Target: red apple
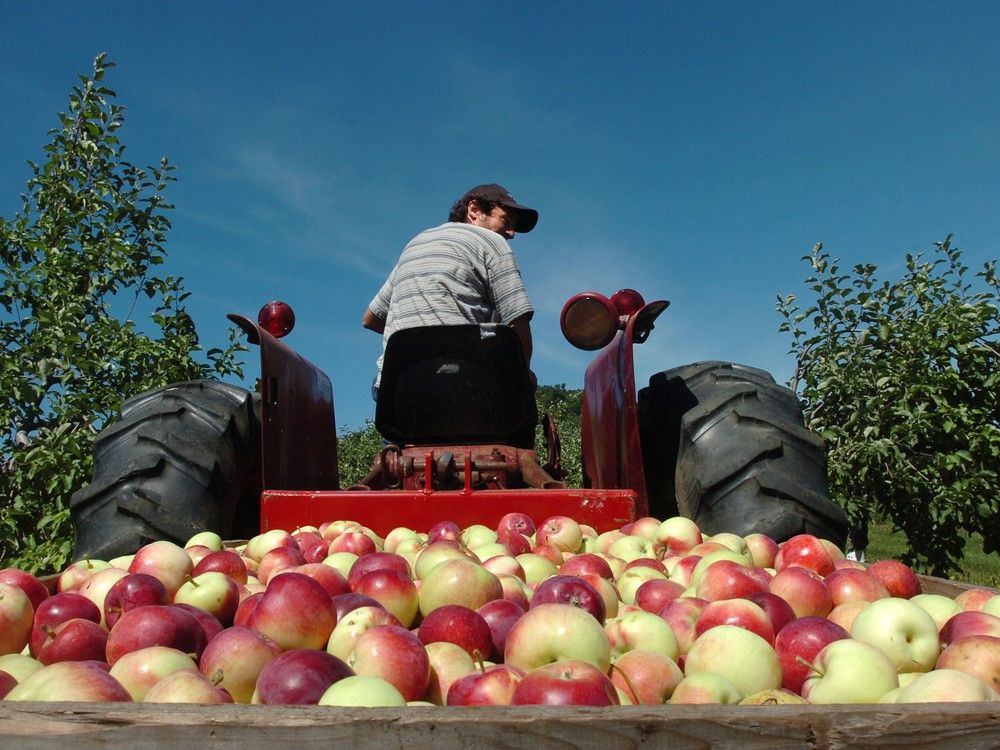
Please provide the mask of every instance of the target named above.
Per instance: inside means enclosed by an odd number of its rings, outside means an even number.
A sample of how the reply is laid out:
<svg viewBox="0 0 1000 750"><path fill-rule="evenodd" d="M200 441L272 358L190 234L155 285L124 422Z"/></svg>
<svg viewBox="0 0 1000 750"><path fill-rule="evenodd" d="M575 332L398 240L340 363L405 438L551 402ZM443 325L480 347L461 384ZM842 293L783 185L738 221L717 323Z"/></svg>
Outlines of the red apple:
<svg viewBox="0 0 1000 750"><path fill-rule="evenodd" d="M850 569L833 570L824 579L824 583L831 596L833 606L856 600L871 602L879 599L888 598L889 593L879 580L865 571Z"/></svg>
<svg viewBox="0 0 1000 750"><path fill-rule="evenodd" d="M436 609L425 617L419 627L417 634L423 645L441 641L453 643L464 649L472 658L485 659L491 655L494 645L491 630L484 617L476 611L460 605L446 605Z"/></svg>
<svg viewBox="0 0 1000 750"><path fill-rule="evenodd" d="M658 615L669 624L677 639L679 653L682 657L687 654L695 639L695 625L702 610L708 603L704 600L695 598L681 597L668 604Z"/></svg>
<svg viewBox="0 0 1000 750"><path fill-rule="evenodd" d="M791 566L778 571L771 580L770 591L787 601L798 617L809 616L819 616L824 617L831 611L833 604L831 595L820 577L811 570L798 566Z"/></svg>
<svg viewBox="0 0 1000 750"><path fill-rule="evenodd" d="M61 701L112 702L130 701L131 697L122 685L108 673L106 665L93 661L67 661L45 666L22 681L5 696L6 701Z"/></svg>
<svg viewBox="0 0 1000 750"><path fill-rule="evenodd" d="M970 635L950 643L941 653L934 669L956 669L975 676L991 687L996 693L1000 694L1000 637L989 635Z"/></svg>
<svg viewBox="0 0 1000 750"><path fill-rule="evenodd" d="M666 703L683 677L683 673L677 663L663 654L651 650L636 649L625 653L614 662L610 676L614 685L627 696L633 704L656 705Z"/></svg>
<svg viewBox="0 0 1000 750"><path fill-rule="evenodd" d="M599 623L603 624L606 616L606 609L604 601L600 594L590 583L578 576L557 575L539 582L536 586L530 601L530 607L553 603L567 604L582 609L592 615Z"/></svg>
<svg viewBox="0 0 1000 750"><path fill-rule="evenodd" d="M331 554L338 552L350 552L360 557L378 551L375 543L370 537L362 532L356 531L349 531L341 534L331 541L328 552Z"/></svg>
<svg viewBox="0 0 1000 750"><path fill-rule="evenodd" d="M486 622L490 630L493 646L489 658L493 661L502 661L508 633L518 619L523 615L526 610L515 602L507 599L497 599L482 606L477 611Z"/></svg>
<svg viewBox="0 0 1000 750"><path fill-rule="evenodd" d="M26 594L31 602L33 610L37 610L42 601L49 597L49 591L42 582L32 574L17 568L5 568L0 571L0 582L18 587Z"/></svg>
<svg viewBox="0 0 1000 750"><path fill-rule="evenodd" d="M784 599L767 591L752 594L748 599L762 608L767 615L776 635L788 623L796 618L795 612Z"/></svg>
<svg viewBox="0 0 1000 750"><path fill-rule="evenodd" d="M514 691L525 673L507 664L496 664L463 676L452 683L447 693L446 705L456 706L510 705Z"/></svg>
<svg viewBox="0 0 1000 750"><path fill-rule="evenodd" d="M543 666L528 672L516 686L511 699L511 705L574 705L607 706L620 704L614 684L603 671L589 662L579 661L560 661Z"/></svg>
<svg viewBox="0 0 1000 750"><path fill-rule="evenodd" d="M380 609L385 609L381 603L369 596L351 592L334 596L332 600L338 623L350 612L361 607L374 607Z"/></svg>
<svg viewBox="0 0 1000 750"><path fill-rule="evenodd" d="M752 573L750 568L734 561L722 559L708 565L701 574L696 586L696 596L707 601L724 600L749 597L751 595L768 589L768 582L762 580Z"/></svg>
<svg viewBox="0 0 1000 750"><path fill-rule="evenodd" d="M721 625L734 625L752 632L763 638L769 645L774 646L775 634L772 625L767 615L761 607L747 599L728 599L708 602L702 610L695 624L695 635L696 639L708 630Z"/></svg>
<svg viewBox="0 0 1000 750"><path fill-rule="evenodd" d="M238 583L243 584L247 583L248 570L243 558L232 550L212 551L194 565L191 575L196 576L202 573L212 571L224 573Z"/></svg>
<svg viewBox="0 0 1000 750"><path fill-rule="evenodd" d="M165 585L156 577L142 573L133 573L118 579L108 590L104 599L104 622L109 629L113 627L123 612L138 606L153 604L169 604Z"/></svg>
<svg viewBox="0 0 1000 750"><path fill-rule="evenodd" d="M144 699L146 703L178 703L212 705L234 703L233 699L227 690L218 686L198 672L192 670L175 672L163 678L148 691Z"/></svg>
<svg viewBox="0 0 1000 750"><path fill-rule="evenodd" d="M177 591L190 574L194 566L190 557L184 549L168 541L156 541L145 545L138 550L133 558L128 570L129 573L146 573L159 579L165 586L168 598L172 600Z"/></svg>
<svg viewBox="0 0 1000 750"><path fill-rule="evenodd" d="M377 568L365 573L353 583L355 593L370 597L376 601L395 616L404 627L410 627L414 622L419 610L418 589L408 573L392 568Z"/></svg>
<svg viewBox="0 0 1000 750"><path fill-rule="evenodd" d="M289 545L275 548L269 551L260 559L258 568L255 575L261 582L266 584L272 577L279 573L306 563L305 558L297 546Z"/></svg>
<svg viewBox="0 0 1000 750"><path fill-rule="evenodd" d="M428 686L421 699L435 705L445 706L447 695L451 685L459 678L476 671L476 665L469 653L462 647L453 643L445 641L435 641L425 645L430 667L430 677Z"/></svg>
<svg viewBox="0 0 1000 750"><path fill-rule="evenodd" d="M84 618L99 624L101 620L101 613L97 607L92 601L81 595L73 592L60 592L44 600L34 614L34 622L29 645L29 652L32 656L36 656L48 633L60 624L74 618Z"/></svg>
<svg viewBox="0 0 1000 750"><path fill-rule="evenodd" d="M118 680L130 695L133 701L142 701L149 689L165 676L177 671L192 671L198 667L192 657L174 648L162 646L151 646L124 654L110 669L111 676Z"/></svg>
<svg viewBox="0 0 1000 750"><path fill-rule="evenodd" d="M533 520L525 514L516 512L512 512L504 515L499 521L496 529L498 541L505 544L508 536L512 534L517 534L522 535L527 538L532 536L536 531L536 526Z"/></svg>
<svg viewBox="0 0 1000 750"><path fill-rule="evenodd" d="M402 627L391 625L378 625L367 630L356 639L347 661L356 674L382 678L394 686L407 701L420 699L428 688L430 677L430 666L427 651L417 636Z"/></svg>
<svg viewBox="0 0 1000 750"><path fill-rule="evenodd" d="M356 583L363 576L372 571L382 569L389 569L394 570L406 576L411 577L409 564L404 557L398 554L386 552L373 552L358 558L351 567L347 579L350 589L355 590Z"/></svg>
<svg viewBox="0 0 1000 750"><path fill-rule="evenodd" d="M806 616L792 621L779 631L776 637L774 646L779 658L782 674L782 687L799 694L803 684L811 669L807 664L803 664L800 659L812 663L819 652L830 642L851 637L849 632L842 627L822 617Z"/></svg>
<svg viewBox="0 0 1000 750"><path fill-rule="evenodd" d="M246 626L251 614L258 604L263 596L263 591L250 594L242 599L233 618L233 625Z"/></svg>
<svg viewBox="0 0 1000 750"><path fill-rule="evenodd" d="M346 613L337 623L328 641L326 651L346 661L349 657L354 644L359 637L370 628L380 625L388 625L401 626L398 620L390 613L379 606L361 606Z"/></svg>
<svg viewBox="0 0 1000 750"><path fill-rule="evenodd" d="M290 568L282 572L291 572L300 573L309 577L321 584L332 597L347 593L351 590L344 575L332 566L320 563L308 563Z"/></svg>
<svg viewBox="0 0 1000 750"><path fill-rule="evenodd" d="M580 575L591 573L596 574L608 580L614 580L614 575L607 561L596 553L580 553L567 560L560 566L558 571L559 575Z"/></svg>
<svg viewBox="0 0 1000 750"><path fill-rule="evenodd" d="M261 669L257 680L254 701L267 705L294 705L317 704L324 692L334 683L353 674L352 670L340 659L326 652L308 648L297 648L285 652L267 662Z"/></svg>
<svg viewBox="0 0 1000 750"><path fill-rule="evenodd" d="M986 602L997 596L996 590L979 587L974 587L961 592L955 597L955 601L968 611L980 611Z"/></svg>
<svg viewBox="0 0 1000 750"><path fill-rule="evenodd" d="M16 679L12 675L5 671L0 670L0 700L3 700L6 696L18 683Z"/></svg>
<svg viewBox="0 0 1000 750"><path fill-rule="evenodd" d="M891 596L908 599L921 593L922 589L919 578L912 568L899 561L892 559L887 559L874 562L867 568L867 572L881 582Z"/></svg>
<svg viewBox="0 0 1000 750"><path fill-rule="evenodd" d="M247 620L247 625L271 638L284 650L307 648L320 649L325 647L336 623L336 618L331 597L320 583L301 573L288 572L279 574L270 580L266 590Z"/></svg>
<svg viewBox="0 0 1000 750"><path fill-rule="evenodd" d="M198 664L201 673L229 692L235 702L250 703L259 674L263 668L281 653L280 647L269 638L247 627L233 626L220 633L206 645Z"/></svg>
<svg viewBox="0 0 1000 750"><path fill-rule="evenodd" d="M669 603L683 594L686 589L676 581L668 580L651 579L642 584L635 592L635 604L646 611L657 614Z"/></svg>
<svg viewBox="0 0 1000 750"><path fill-rule="evenodd" d="M457 542L461 540L462 530L455 522L446 520L435 523L428 531L428 543L432 543L442 540L456 541Z"/></svg>
<svg viewBox="0 0 1000 750"><path fill-rule="evenodd" d="M819 538L809 534L801 534L792 537L780 545L774 561L775 570L779 572L791 566L797 566L808 569L820 576L825 576L834 570L834 560L829 551Z"/></svg>
<svg viewBox="0 0 1000 750"><path fill-rule="evenodd" d="M33 627L33 608L29 596L20 588L11 584L0 583L0 655L20 652L28 645Z"/></svg>
<svg viewBox="0 0 1000 750"><path fill-rule="evenodd" d="M160 645L174 648L184 653L200 654L207 642L205 631L196 617L191 613L177 606L167 605L143 605L123 613L109 635L107 643L107 663L112 665L127 653L151 646Z"/></svg>
<svg viewBox="0 0 1000 750"><path fill-rule="evenodd" d="M958 613L949 618L940 631L940 643L942 648L946 648L950 644L973 635L984 635L1000 637L1000 618L980 611L971 610Z"/></svg>
<svg viewBox="0 0 1000 750"><path fill-rule="evenodd" d="M108 634L99 624L91 620L82 618L73 618L61 623L50 630L37 652L37 660L46 665L64 661L104 661Z"/></svg>

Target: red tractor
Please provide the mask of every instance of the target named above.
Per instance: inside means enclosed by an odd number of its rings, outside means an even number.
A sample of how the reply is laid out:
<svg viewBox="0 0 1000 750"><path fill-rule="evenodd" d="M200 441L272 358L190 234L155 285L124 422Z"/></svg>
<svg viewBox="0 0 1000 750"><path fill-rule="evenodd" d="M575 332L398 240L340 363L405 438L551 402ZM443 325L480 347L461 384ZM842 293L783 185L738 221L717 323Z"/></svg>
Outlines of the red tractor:
<svg viewBox="0 0 1000 750"><path fill-rule="evenodd" d="M128 553L151 540L168 539L182 544L199 530L214 530L228 538L245 538L271 528L290 528L340 519L356 520L383 535L398 525L424 530L440 520L493 525L507 512L522 512L539 522L552 515L567 515L600 531L621 527L640 516L688 515L706 532L764 533L779 540L807 532L843 543L848 525L843 511L826 496L824 443L804 428L798 398L762 370L721 362L702 362L658 373L636 394L632 345L645 342L668 301L645 302L635 290L623 290L609 298L593 292L576 295L562 308L561 327L569 342L585 350L600 350L586 371L582 419L583 489L562 483L558 433L551 418L543 418L547 460L542 464L534 448L538 417L530 376L512 329L501 325L441 326L400 331L387 344L374 424L386 441L367 476L355 486L340 487L331 380L280 340L295 324L291 309L282 303L265 304L256 323L240 315L229 315L261 349L259 393L209 380L170 385L126 400L120 421L105 429L95 441L93 482L73 495L71 508L77 534L74 557L108 558Z"/></svg>

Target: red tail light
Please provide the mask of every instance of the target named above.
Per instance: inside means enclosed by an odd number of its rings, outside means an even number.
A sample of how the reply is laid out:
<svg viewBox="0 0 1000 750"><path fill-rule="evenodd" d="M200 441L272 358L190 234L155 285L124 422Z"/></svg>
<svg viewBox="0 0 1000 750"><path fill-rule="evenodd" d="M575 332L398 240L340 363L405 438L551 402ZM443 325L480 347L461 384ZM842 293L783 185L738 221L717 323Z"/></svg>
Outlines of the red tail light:
<svg viewBox="0 0 1000 750"><path fill-rule="evenodd" d="M618 291L611 297L611 302L614 306L620 315L630 316L635 314L645 305L645 301L640 293L632 289L625 288Z"/></svg>
<svg viewBox="0 0 1000 750"><path fill-rule="evenodd" d="M258 324L265 330L277 338L281 338L291 332L295 324L295 316L291 306L281 301L273 301L263 305L258 314Z"/></svg>

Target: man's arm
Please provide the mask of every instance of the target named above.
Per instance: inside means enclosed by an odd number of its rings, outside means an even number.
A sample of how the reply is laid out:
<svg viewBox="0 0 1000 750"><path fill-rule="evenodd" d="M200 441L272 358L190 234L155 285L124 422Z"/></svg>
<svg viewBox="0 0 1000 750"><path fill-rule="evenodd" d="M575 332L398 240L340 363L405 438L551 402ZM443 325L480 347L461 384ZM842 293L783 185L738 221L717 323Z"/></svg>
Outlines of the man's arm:
<svg viewBox="0 0 1000 750"><path fill-rule="evenodd" d="M376 333L381 334L384 332L386 321L372 312L370 308L366 308L362 322L363 327ZM530 331L529 333L529 346L530 344Z"/></svg>
<svg viewBox="0 0 1000 750"><path fill-rule="evenodd" d="M514 330L520 341L533 386L537 387L537 381L535 375L530 369L531 360L533 348L530 324L531 315L530 313L517 318L509 324Z"/></svg>

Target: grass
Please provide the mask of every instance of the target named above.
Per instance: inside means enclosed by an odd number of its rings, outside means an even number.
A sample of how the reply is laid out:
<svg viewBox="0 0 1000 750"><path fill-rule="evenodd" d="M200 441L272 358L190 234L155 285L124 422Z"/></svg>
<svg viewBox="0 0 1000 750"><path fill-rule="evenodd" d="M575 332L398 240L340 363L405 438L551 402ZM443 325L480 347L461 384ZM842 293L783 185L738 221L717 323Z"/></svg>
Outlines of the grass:
<svg viewBox="0 0 1000 750"><path fill-rule="evenodd" d="M1000 588L1000 555L995 553L987 554L983 552L982 538L975 534L968 538L962 563L962 571L952 574L951 579L994 588ZM865 553L869 562L889 558L901 558L907 547L906 536L901 532L894 532L890 523L876 523L869 528L869 544Z"/></svg>

